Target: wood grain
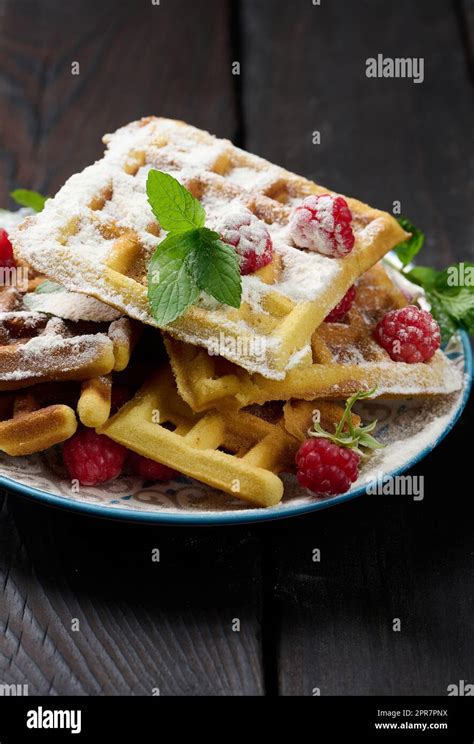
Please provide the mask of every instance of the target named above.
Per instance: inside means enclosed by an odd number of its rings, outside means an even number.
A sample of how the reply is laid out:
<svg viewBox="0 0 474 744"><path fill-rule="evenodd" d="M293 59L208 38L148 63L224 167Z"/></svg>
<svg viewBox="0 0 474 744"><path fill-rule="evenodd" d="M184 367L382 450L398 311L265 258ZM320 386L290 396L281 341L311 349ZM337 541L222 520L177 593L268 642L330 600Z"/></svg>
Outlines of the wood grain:
<svg viewBox="0 0 474 744"><path fill-rule="evenodd" d="M261 694L263 685L259 632L261 570L259 544L242 532L204 536L200 533L146 529L74 517L10 496L3 504L0 538L3 544L0 561L4 591L0 607L0 627L4 637L0 649L0 680L4 683L29 683L31 694L149 694L157 686L163 695L222 695ZM0 18L0 59L1 79L0 114L0 204L5 205L9 191L17 185L54 193L66 178L101 155L101 134L129 121L151 113L183 119L231 138L237 130L235 81L231 74L232 49L229 3L223 0L175 0L156 6L131 0L71 0L67 4L52 0L2 0ZM161 549L162 563L151 563L151 547ZM71 61L80 61L80 76L71 76ZM80 633L71 632L71 617L80 619ZM241 620L241 633L231 631L233 617Z"/></svg>
<svg viewBox="0 0 474 744"><path fill-rule="evenodd" d="M463 441L472 440L472 410L441 448L416 470L426 476L426 500L418 504L395 496L367 498L299 520L252 529L180 530L116 524L52 510L14 495L1 496L0 529L0 683L28 684L30 694L149 695L158 687L162 695L310 695L317 686L323 694L445 694L447 684L473 679L471 522L464 470L457 466ZM461 36L461 2L392 0L331 0L314 7L309 0L162 0L160 6L132 0L0 0L0 205L6 206L9 191L17 185L54 193L64 180L102 154L101 134L149 112L185 119L335 188L387 209L400 198L404 213L428 231L427 264L472 256L472 184L466 176L472 112L465 39ZM380 52L388 56L425 56L426 79L422 86L406 80L367 80L364 60ZM241 61L241 78L231 76L231 62ZM312 131L321 130L322 145L312 145ZM153 547L162 552L159 564L150 561ZM391 631L395 616L402 620L401 633ZM71 75L71 62L80 61L80 76ZM322 550L321 563L311 561L314 548ZM234 617L241 620L241 633L231 630ZM71 619L79 618L80 632L71 631Z"/></svg>
<svg viewBox="0 0 474 744"><path fill-rule="evenodd" d="M29 684L29 694L149 695L158 687L162 695L225 695L262 694L262 679L258 634L260 607L260 547L247 531L203 532L159 529L95 520L47 508L12 495L4 500L0 526L2 544L0 571L3 593L0 608L0 679L7 684ZM152 550L160 550L160 562L152 562ZM80 632L72 630L72 619L79 619ZM233 620L240 619L240 632L233 632Z"/></svg>
<svg viewBox="0 0 474 744"><path fill-rule="evenodd" d="M234 82L231 72L230 13L228 0L175 0L155 6L150 1L118 0L69 0L67 4L56 0L3 0L0 21L0 68L2 72L2 93L0 101L0 132L1 154L0 204L6 207L9 190L15 187L36 188L53 195L68 177L100 157L103 150L102 135L140 117L153 114L186 119L200 127L211 129L220 135L232 137L236 129ZM80 62L80 75L71 75L71 63Z"/></svg>
<svg viewBox="0 0 474 744"><path fill-rule="evenodd" d="M394 200L401 200L404 213L429 234L422 261L433 265L473 258L472 202L473 190L465 158L471 151L472 94L468 78L468 67L454 4L436 0L426 4L403 1L323 2L317 7L308 2L242 0L244 122L247 148L336 189L389 210ZM266 550L272 551L275 594L265 591L265 615L279 618L267 639L266 656L271 658L270 646L275 649L274 673L278 676L275 695L312 695L315 687L324 695L446 694L446 685L473 677L473 634L468 629L473 604L466 588L472 575L472 534L468 524L471 511L463 468L456 466L464 437L473 437L469 413L447 442L415 471L426 477L426 501L419 505L401 497L372 497L303 519L270 533ZM380 52L389 57L425 57L425 81L422 85L400 79L366 79L364 61ZM321 564L312 564L312 549L322 550ZM392 632L392 619L400 616L402 632ZM312 132L321 131L321 146L312 145Z"/></svg>
<svg viewBox="0 0 474 744"><path fill-rule="evenodd" d="M455 256L459 261L473 255L473 230L470 215L474 189L466 164L466 154L471 152L472 98L465 55L453 4L438 0L418 4L407 0L385 0L382 8L378 0L322 2L318 7L305 0L289 3L284 0L243 0L243 26L245 31L244 106L248 148L326 185L391 212L395 200L402 201L402 212L428 234L425 261L442 265ZM405 79L367 79L366 60L380 53L387 57L423 57L425 61L425 82L419 85ZM312 132L321 131L321 145L312 145Z"/></svg>
<svg viewBox="0 0 474 744"><path fill-rule="evenodd" d="M273 541L278 544L277 555L275 614L281 618L275 641L279 650L279 688L282 695L312 695L316 687L322 695L446 695L448 685L472 678L474 671L474 641L470 621L474 607L472 592L466 589L472 582L472 510L463 467L459 463L459 448L463 436L472 436L472 407L457 431L427 459L410 473L425 477L425 500L417 503L403 496L373 496L315 515ZM314 548L321 550L321 563L312 563ZM400 633L393 630L395 617L401 620Z"/></svg>

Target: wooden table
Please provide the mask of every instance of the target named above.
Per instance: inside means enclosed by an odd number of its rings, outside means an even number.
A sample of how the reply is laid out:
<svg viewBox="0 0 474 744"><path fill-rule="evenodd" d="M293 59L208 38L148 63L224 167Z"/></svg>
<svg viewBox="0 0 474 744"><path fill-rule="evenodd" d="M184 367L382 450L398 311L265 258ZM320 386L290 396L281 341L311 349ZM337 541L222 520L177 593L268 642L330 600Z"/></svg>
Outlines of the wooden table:
<svg viewBox="0 0 474 744"><path fill-rule="evenodd" d="M426 477L424 502L398 497L369 497L304 518L252 528L216 529L169 529L106 522L47 508L10 493L0 496L0 579L3 589L0 607L0 683L28 684L30 694L149 695L158 689L162 695L312 695L316 687L325 695L445 694L448 685L463 679L474 683L472 619L472 478L463 454L472 442L472 407L452 435L415 470ZM451 260L473 259L472 182L466 177L471 149L472 102L469 76L471 4L444 0L321 0L319 7L308 0L162 0L157 6L149 0L0 0L0 204L7 207L9 190L21 186L53 194L68 176L101 155L101 134L149 113L185 119L324 184L388 210L400 199L403 212L429 233L423 261L440 267ZM364 61L380 52L389 57L425 57L425 82L366 78ZM153 548L161 550L160 564L150 560ZM401 632L393 632L393 618L401 619ZM241 76L231 74L235 61L241 64ZM312 562L315 548L321 550L321 563ZM320 131L321 145L313 145L314 131ZM79 62L80 75L72 75L72 62ZM240 619L240 632L233 631L233 620Z"/></svg>

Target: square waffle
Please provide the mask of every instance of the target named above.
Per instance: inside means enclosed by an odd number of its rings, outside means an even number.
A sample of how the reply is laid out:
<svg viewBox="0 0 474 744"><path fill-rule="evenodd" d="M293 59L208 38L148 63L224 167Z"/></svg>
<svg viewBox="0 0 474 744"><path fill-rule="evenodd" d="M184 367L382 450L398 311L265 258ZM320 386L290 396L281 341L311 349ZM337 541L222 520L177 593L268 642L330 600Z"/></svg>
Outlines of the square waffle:
<svg viewBox="0 0 474 744"><path fill-rule="evenodd" d="M290 241L288 223L293 207L310 194L329 193L326 189L182 122L152 117L127 125L103 139L109 147L103 159L70 178L54 199L48 200L42 213L28 219L11 235L16 255L69 289L91 295L146 324L157 326L148 306L146 268L158 243L166 237L154 218L146 196L146 178L151 167L169 173L200 199L207 213L207 227L214 227L231 206L243 205L267 223L275 247L274 262L257 273L243 277L243 298L239 310L220 304L205 294L166 330L176 339L212 350L218 342L220 354L245 369L269 379L283 379L289 369L310 362L310 341L312 334L357 278L407 236L392 216L349 198L356 244L352 254L340 260L295 248Z"/></svg>
<svg viewBox="0 0 474 744"><path fill-rule="evenodd" d="M407 306L409 300L392 281L380 263L360 278L358 285L357 298L345 321L340 323L323 323L314 334L312 341L313 363L308 367L291 370L284 381L268 380L259 375L252 375L225 360L210 356L203 350L166 337L165 342L180 394L195 411L202 411L213 407L224 408L239 408L252 404L276 400L330 398L346 398L361 390L367 391L377 387L376 395L386 397L425 396L451 393L462 388L462 375L440 350L429 362L421 364L395 363L373 338L374 329L381 318L390 310Z"/></svg>
<svg viewBox="0 0 474 744"><path fill-rule="evenodd" d="M283 496L283 483L277 474L294 468L294 456L301 442L285 428L285 420L289 421L296 432L301 428L303 420L311 421L307 411L294 415L288 410L285 417L280 406L261 407L228 414L215 411L197 415L179 396L171 369L167 364L159 373L149 380L133 400L128 403L98 431L144 457L156 460L186 475L259 507L266 507L277 504ZM322 420L332 428L334 423L340 419L342 412L340 407L323 405Z"/></svg>
<svg viewBox="0 0 474 744"><path fill-rule="evenodd" d="M0 290L0 390L11 390L28 387L41 382L67 380L84 381L126 369L137 333L134 322L126 318L120 318L110 323L78 322L65 321L55 316L29 309L20 293L13 286Z"/></svg>

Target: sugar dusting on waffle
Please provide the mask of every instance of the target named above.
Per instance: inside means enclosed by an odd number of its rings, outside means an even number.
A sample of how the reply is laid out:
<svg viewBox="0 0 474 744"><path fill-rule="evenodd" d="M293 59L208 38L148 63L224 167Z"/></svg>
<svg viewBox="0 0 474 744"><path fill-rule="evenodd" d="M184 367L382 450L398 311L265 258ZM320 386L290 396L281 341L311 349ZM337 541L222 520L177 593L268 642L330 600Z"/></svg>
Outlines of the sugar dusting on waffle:
<svg viewBox="0 0 474 744"><path fill-rule="evenodd" d="M309 193L328 192L318 186L195 128L169 120L151 118L130 124L105 138L108 148L104 158L70 179L54 199L49 200L41 214L27 221L11 238L19 255L69 289L92 295L145 323L157 325L150 312L146 296L146 266L153 251L165 235L157 233L157 226L146 197L146 178L151 167L168 172L202 200L210 228L232 205L249 208L266 223L273 241L275 253L281 257L279 273L270 285L255 275L243 276L243 307L240 311L210 302L208 297L201 297L197 304L198 312L189 311L170 326L169 331L189 343L209 347L209 337L224 332L237 339L243 335L259 336L267 352L262 358L239 355L227 350L227 358L251 371L272 379L283 379L298 352L309 342L309 335L302 340L303 329L315 328L360 274L403 238L404 233L391 216L349 199L357 245L352 256L340 261L294 248L289 239L288 224L292 207ZM116 269L113 276L105 270L119 237L131 231L137 237L141 257L125 270ZM286 301L286 309L279 303L277 312L269 309L268 298L272 293ZM302 312L301 303L309 303ZM274 332L280 326L283 333Z"/></svg>

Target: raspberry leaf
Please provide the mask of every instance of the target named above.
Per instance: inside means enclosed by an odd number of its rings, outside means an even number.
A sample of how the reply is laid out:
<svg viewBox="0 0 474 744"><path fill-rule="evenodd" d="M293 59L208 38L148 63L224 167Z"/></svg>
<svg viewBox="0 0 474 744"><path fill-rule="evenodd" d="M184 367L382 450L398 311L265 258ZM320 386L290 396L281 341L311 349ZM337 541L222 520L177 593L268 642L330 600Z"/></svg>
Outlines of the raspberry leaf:
<svg viewBox="0 0 474 744"><path fill-rule="evenodd" d="M319 417L317 414L314 420L314 428L308 432L311 437L321 438L325 438L340 446L352 449L363 458L367 458L372 450L382 449L386 446L376 440L372 435L377 425L377 421L372 421L369 425L363 426L355 427L352 421L352 409L356 402L373 397L376 391L376 388L366 392L360 391L356 394L347 400L344 412L334 434L324 430L319 423Z"/></svg>
<svg viewBox="0 0 474 744"><path fill-rule="evenodd" d="M10 196L15 202L21 206L30 208L38 213L42 211L49 197L43 195L38 192L24 189L18 189L11 192Z"/></svg>
<svg viewBox="0 0 474 744"><path fill-rule="evenodd" d="M188 270L187 261L190 249L189 241L181 234L168 236L157 248L150 262L148 270L148 297L151 309L154 317L160 325L166 326L184 313L188 307L194 303L199 296L200 290Z"/></svg>
<svg viewBox="0 0 474 744"><path fill-rule="evenodd" d="M406 232L411 233L411 237L397 245L394 249L394 251L404 267L408 266L418 254L421 250L425 241L425 235L412 224L408 219L402 217L398 219L400 225Z"/></svg>
<svg viewBox="0 0 474 744"><path fill-rule="evenodd" d="M205 212L200 202L184 187L174 178L170 175L156 170L150 170L147 180L147 194L149 203L155 216L163 229L170 232L182 232L204 227L205 222Z"/></svg>

